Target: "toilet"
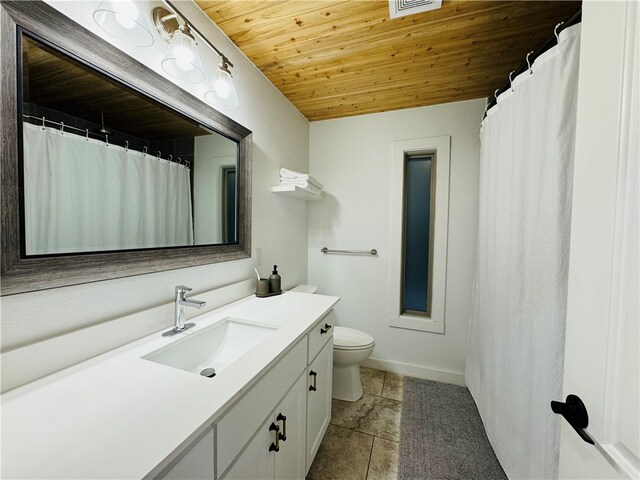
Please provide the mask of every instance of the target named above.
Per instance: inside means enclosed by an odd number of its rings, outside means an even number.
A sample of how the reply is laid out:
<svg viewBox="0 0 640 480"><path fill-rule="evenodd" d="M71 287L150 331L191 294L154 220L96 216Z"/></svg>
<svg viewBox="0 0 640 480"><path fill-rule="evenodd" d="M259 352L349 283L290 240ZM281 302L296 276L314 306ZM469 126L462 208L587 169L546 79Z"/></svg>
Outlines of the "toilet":
<svg viewBox="0 0 640 480"><path fill-rule="evenodd" d="M361 398L363 394L360 372L360 363L367 359L373 351L375 344L375 340L371 335L356 329L345 327L335 326L333 338L334 343L333 350L333 398L353 402Z"/></svg>
<svg viewBox="0 0 640 480"><path fill-rule="evenodd" d="M334 326L333 339L333 379L332 386L333 392L332 396L336 399L354 402L361 398L363 394L360 371L360 364L370 356L375 346L375 340L371 335L356 329L338 326ZM317 286L311 285L300 285L290 290L293 292L314 294L317 290Z"/></svg>

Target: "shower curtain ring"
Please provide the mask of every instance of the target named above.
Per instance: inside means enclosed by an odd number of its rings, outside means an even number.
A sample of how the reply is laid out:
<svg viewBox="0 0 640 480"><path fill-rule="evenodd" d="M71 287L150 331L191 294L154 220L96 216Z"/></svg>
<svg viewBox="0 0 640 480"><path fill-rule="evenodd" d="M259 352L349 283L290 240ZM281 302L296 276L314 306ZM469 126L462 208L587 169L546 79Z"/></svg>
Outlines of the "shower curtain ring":
<svg viewBox="0 0 640 480"><path fill-rule="evenodd" d="M108 135L105 135L105 144L108 148L109 144L109 140Z"/></svg>
<svg viewBox="0 0 640 480"><path fill-rule="evenodd" d="M559 35L557 31L559 27L563 25L564 23L564 21L562 21L555 26L554 30L554 34L556 38L557 42L558 46L559 44Z"/></svg>
<svg viewBox="0 0 640 480"><path fill-rule="evenodd" d="M143 148L143 154L145 154L146 156L147 152L148 148L149 147L145 146Z"/></svg>
<svg viewBox="0 0 640 480"><path fill-rule="evenodd" d="M512 93L514 91L512 83L512 76L515 72L515 70L514 70L510 72L509 77L509 81Z"/></svg>
<svg viewBox="0 0 640 480"><path fill-rule="evenodd" d="M530 55L534 53L534 51L530 51L526 56L526 60L530 76L533 73L529 58Z"/></svg>
<svg viewBox="0 0 640 480"><path fill-rule="evenodd" d="M125 150L128 151L129 143L129 141L125 141Z"/></svg>
<svg viewBox="0 0 640 480"><path fill-rule="evenodd" d="M496 89L494 92L494 97L496 101L496 104L498 100L497 93L498 93L500 89Z"/></svg>
<svg viewBox="0 0 640 480"><path fill-rule="evenodd" d="M185 163L186 163L186 167L189 168L191 167L191 165L190 161L186 160Z"/></svg>
<svg viewBox="0 0 640 480"><path fill-rule="evenodd" d="M64 134L64 122L61 121L61 130L60 128L61 134Z"/></svg>
<svg viewBox="0 0 640 480"><path fill-rule="evenodd" d="M160 159L161 159L161 151L158 151L157 154L157 158Z"/></svg>
<svg viewBox="0 0 640 480"><path fill-rule="evenodd" d="M46 126L45 125L46 117L43 116L42 119L42 130L45 130Z"/></svg>
<svg viewBox="0 0 640 480"><path fill-rule="evenodd" d="M89 131L90 130L86 129L86 133L85 138L86 141L89 141Z"/></svg>
<svg viewBox="0 0 640 480"><path fill-rule="evenodd" d="M170 163L172 161L173 157L170 153L168 160Z"/></svg>

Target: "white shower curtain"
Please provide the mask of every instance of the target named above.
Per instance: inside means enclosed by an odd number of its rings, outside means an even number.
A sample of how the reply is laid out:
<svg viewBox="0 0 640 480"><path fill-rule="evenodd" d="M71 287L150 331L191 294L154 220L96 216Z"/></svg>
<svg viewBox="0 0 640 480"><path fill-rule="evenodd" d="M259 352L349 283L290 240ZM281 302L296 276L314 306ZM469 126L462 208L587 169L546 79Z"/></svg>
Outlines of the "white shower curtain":
<svg viewBox="0 0 640 480"><path fill-rule="evenodd" d="M24 170L25 242L27 255L162 247L193 244L192 208L189 169L176 163L158 159L154 156L54 129L24 123Z"/></svg>
<svg viewBox="0 0 640 480"><path fill-rule="evenodd" d="M479 228L477 246L477 262L466 369L466 382L476 402L488 436L497 456L509 478L551 479L557 477L559 449L559 418L550 411L549 402L562 398L562 384L575 130L580 28L578 24L561 31L558 45L540 56L532 66L532 74L527 71L513 80L512 89L502 94L483 122L481 136Z"/></svg>

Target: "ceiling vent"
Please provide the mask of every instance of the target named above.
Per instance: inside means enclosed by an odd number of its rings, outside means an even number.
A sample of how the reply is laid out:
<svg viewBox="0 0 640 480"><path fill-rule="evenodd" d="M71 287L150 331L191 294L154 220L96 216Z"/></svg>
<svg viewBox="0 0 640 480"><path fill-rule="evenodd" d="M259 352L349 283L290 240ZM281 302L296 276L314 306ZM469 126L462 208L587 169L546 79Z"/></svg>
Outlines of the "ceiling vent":
<svg viewBox="0 0 640 480"><path fill-rule="evenodd" d="M442 0L389 0L390 16L392 18L396 18L441 8Z"/></svg>

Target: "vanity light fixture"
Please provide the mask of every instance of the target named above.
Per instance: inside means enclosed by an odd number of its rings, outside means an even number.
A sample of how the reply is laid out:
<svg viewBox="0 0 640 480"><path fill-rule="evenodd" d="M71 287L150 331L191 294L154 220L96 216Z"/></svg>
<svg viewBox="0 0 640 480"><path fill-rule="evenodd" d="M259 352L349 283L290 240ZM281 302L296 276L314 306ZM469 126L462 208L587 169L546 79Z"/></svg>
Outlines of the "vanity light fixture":
<svg viewBox="0 0 640 480"><path fill-rule="evenodd" d="M204 95L206 101L215 107L230 109L235 108L239 105L239 101L237 93L229 67L230 63L226 57L221 56L221 62L213 74L209 85Z"/></svg>
<svg viewBox="0 0 640 480"><path fill-rule="evenodd" d="M185 81L192 83L198 83L203 81L205 76L200 56L198 50L198 45L188 25L184 23L173 32L171 41L161 63L163 70L172 77L178 80Z"/></svg>
<svg viewBox="0 0 640 480"><path fill-rule="evenodd" d="M162 61L162 66L166 73L174 78L197 83L203 80L205 76L197 46L196 35L220 57L220 63L213 73L204 95L206 101L215 107L226 109L236 108L240 103L231 72L233 65L228 58L192 26L188 24L184 18L170 2L165 2L171 10L164 7L157 7L152 11L153 22L161 37L169 43L169 47Z"/></svg>
<svg viewBox="0 0 640 480"><path fill-rule="evenodd" d="M152 45L154 41L153 36L145 24L144 15L140 10L133 0L102 0L93 12L93 18L97 25L107 34L117 39L135 46L148 47Z"/></svg>

